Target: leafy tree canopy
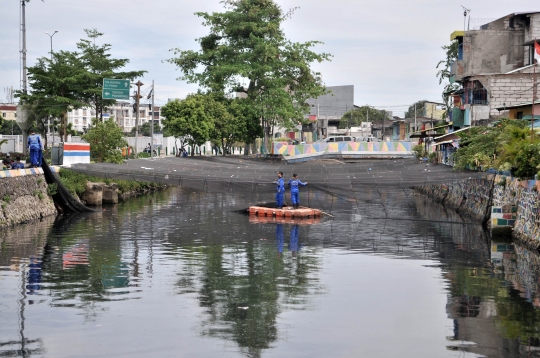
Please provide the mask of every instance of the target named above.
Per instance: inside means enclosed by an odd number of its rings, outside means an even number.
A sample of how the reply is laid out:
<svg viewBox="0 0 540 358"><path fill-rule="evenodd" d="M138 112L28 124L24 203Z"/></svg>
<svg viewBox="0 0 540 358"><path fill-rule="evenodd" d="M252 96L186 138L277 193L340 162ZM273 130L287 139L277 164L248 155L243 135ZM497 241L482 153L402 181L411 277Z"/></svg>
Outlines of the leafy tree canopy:
<svg viewBox="0 0 540 358"><path fill-rule="evenodd" d="M363 105L365 106L357 107L345 113L341 119L340 124L340 128L347 128L356 126L360 126L361 122L365 122L382 123L384 119L387 121L391 119L385 111L376 109L372 106L368 105Z"/></svg>
<svg viewBox="0 0 540 358"><path fill-rule="evenodd" d="M426 100L421 100L412 104L404 114L405 118L415 118L415 108L416 110L416 117L424 115L425 111L424 107L426 102L429 102Z"/></svg>
<svg viewBox="0 0 540 358"><path fill-rule="evenodd" d="M460 133L460 147L455 154L455 168L460 169L481 167L488 168L494 168L505 171L514 170L514 174L520 178L532 178L540 169L540 138L536 137L531 141L530 137L531 131L528 121L511 120L505 119L493 127L472 127L467 131Z"/></svg>
<svg viewBox="0 0 540 358"><path fill-rule="evenodd" d="M210 139L215 129L215 121L222 121L221 117L230 117L227 111L225 105L217 101L210 95L199 93L188 95L183 101L177 100L169 102L161 108L161 113L165 118L163 122L165 130L177 137L184 137L189 136L188 141L190 144L201 145Z"/></svg>
<svg viewBox="0 0 540 358"><path fill-rule="evenodd" d="M447 110L443 118L447 116L448 112L451 107L451 94L460 88L461 88L461 85L457 83L450 83L451 71L451 66L458 58L458 48L459 44L457 38L448 45L441 46L446 54L446 59L439 61L436 67L439 70L436 75L439 79L439 84L445 84L443 91L442 96L443 101L446 105Z"/></svg>
<svg viewBox="0 0 540 358"><path fill-rule="evenodd" d="M91 158L97 162L103 162L122 163L121 148L127 146L127 142L123 138L123 133L121 128L116 123L113 117L102 122L100 121L96 121L95 125L89 128L86 134L81 137L90 144L90 150Z"/></svg>
<svg viewBox="0 0 540 358"><path fill-rule="evenodd" d="M81 95L85 103L86 103L95 110L95 118L101 118L101 114L104 108L114 105L115 100L102 99L102 87L104 78L132 80L143 75L147 71L130 71L124 72L118 71L129 63L129 59L118 59L112 58L110 53L111 45L107 43L96 47L96 40L104 35L95 29L85 29L88 39L81 39L77 46L80 51L80 57L81 63L85 70L84 76L81 78L82 86L82 91Z"/></svg>
<svg viewBox="0 0 540 358"><path fill-rule="evenodd" d="M146 136L150 137L151 133L151 122L147 122L139 126L139 135ZM156 123L154 123L154 133L161 133L162 129L160 125ZM136 128L134 126L128 135L134 137L135 135Z"/></svg>
<svg viewBox="0 0 540 358"><path fill-rule="evenodd" d="M28 68L28 74L31 93L16 92L16 96L21 98L21 102L31 105L36 116L41 120L47 117L60 119L60 126L64 140L68 139L67 112L72 109L76 109L84 107L91 107L95 109L96 119L103 108L115 102L111 100L103 100L101 96L101 90L103 78L132 79L143 74L146 71L117 72L119 68L123 67L130 61L126 59L112 59L109 53L110 45L95 46L95 40L104 34L94 30L86 30L89 39L84 39L76 45L80 51L56 51L51 54L51 58L47 57L38 58L36 64Z"/></svg>
<svg viewBox="0 0 540 358"><path fill-rule="evenodd" d="M252 107L250 121L259 122L262 118L266 125L277 123L290 129L301 121L310 108L306 103L307 98L315 98L325 93L320 74L311 70L311 63L329 60L330 54L317 54L310 49L320 42L293 43L286 38L281 27L283 21L292 15L292 10L286 13L272 0L227 0L223 1L226 11L219 13L208 13L200 12L195 14L204 19L204 24L211 32L198 40L201 50L195 51L176 49L171 50L178 56L167 61L179 67L182 75L179 79L198 84L205 89L224 95L228 93L239 92L247 96L244 105ZM247 143L252 143L255 138L248 138Z"/></svg>

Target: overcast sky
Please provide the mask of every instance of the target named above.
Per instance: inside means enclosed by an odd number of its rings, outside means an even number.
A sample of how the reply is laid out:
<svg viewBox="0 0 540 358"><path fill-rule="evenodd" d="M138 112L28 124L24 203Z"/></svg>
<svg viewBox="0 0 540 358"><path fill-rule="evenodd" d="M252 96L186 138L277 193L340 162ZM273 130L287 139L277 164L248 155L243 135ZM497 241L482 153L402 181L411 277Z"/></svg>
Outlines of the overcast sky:
<svg viewBox="0 0 540 358"><path fill-rule="evenodd" d="M471 26L515 12L540 10L533 0L369 0L276 0L285 9L299 7L292 18L284 23L285 34L292 40L299 42L314 40L325 42L315 50L330 53L334 56L331 62L313 65L314 69L321 72L326 85L355 85L355 105L367 104L395 111L395 115L402 115L407 106L418 100L424 99L439 101L442 88L438 83L435 65L445 56L441 46L449 43L450 32L463 29L463 5L471 10ZM207 30L194 12L211 12L223 10L219 0L82 0L32 0L26 7L27 35L27 64L32 67L38 57L49 56L50 39L46 32L60 31L53 36L53 50L76 50L75 44L85 36L83 29L95 28L104 33L101 41L112 45L112 56L116 58L129 58L130 62L127 69L149 71L141 80L148 86L154 79L156 88L156 104L165 104L168 98L183 97L196 90L198 86L175 80L180 75L173 65L161 61L171 57L170 48L198 49L195 39L206 34ZM20 0L0 0L1 17L0 48L0 103L6 101L5 87L20 88L19 24L20 16Z"/></svg>

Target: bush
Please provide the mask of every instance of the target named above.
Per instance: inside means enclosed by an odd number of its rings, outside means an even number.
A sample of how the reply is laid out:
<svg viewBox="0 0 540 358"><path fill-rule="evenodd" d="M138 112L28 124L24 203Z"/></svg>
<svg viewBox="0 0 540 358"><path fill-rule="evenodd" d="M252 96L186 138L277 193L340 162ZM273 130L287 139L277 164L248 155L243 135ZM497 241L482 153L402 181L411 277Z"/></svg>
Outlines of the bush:
<svg viewBox="0 0 540 358"><path fill-rule="evenodd" d="M426 157L427 153L425 149L423 144L419 144L414 146L413 145L412 151L416 158L418 159Z"/></svg>

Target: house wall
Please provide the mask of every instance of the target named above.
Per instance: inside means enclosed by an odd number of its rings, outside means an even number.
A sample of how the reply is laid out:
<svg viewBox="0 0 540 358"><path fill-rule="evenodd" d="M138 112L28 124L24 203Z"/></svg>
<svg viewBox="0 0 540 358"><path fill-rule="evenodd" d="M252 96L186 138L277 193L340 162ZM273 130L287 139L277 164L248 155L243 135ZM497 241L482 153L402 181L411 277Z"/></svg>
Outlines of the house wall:
<svg viewBox="0 0 540 358"><path fill-rule="evenodd" d="M540 14L531 14L529 18L530 20L530 25L527 27L525 27L524 36L525 34L524 41L527 42L536 39L540 39Z"/></svg>
<svg viewBox="0 0 540 358"><path fill-rule="evenodd" d="M494 74L505 73L524 66L524 48L522 45L524 41L524 32L511 30L474 30L467 31L464 37L463 48L464 53L463 64L463 73L464 77L480 74Z"/></svg>
<svg viewBox="0 0 540 358"><path fill-rule="evenodd" d="M530 102L532 99L532 94L533 78L532 74L521 73L518 74L491 76L487 79L488 84L486 88L488 89L490 106L490 115L496 117L501 114L496 108L500 107L517 105L526 102Z"/></svg>
<svg viewBox="0 0 540 358"><path fill-rule="evenodd" d="M508 118L513 119L518 119L517 114L519 113L517 112L522 112L523 117L524 116L533 114L532 113L531 108L530 106L523 106L525 107L513 108L508 111ZM540 104L534 106L535 110L535 117L540 114Z"/></svg>

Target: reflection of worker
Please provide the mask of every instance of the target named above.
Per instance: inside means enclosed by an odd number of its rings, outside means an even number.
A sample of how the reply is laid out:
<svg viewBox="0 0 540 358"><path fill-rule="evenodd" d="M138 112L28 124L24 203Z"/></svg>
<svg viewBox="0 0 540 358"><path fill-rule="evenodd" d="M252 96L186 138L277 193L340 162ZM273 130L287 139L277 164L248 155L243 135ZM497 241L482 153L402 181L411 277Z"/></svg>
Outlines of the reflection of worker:
<svg viewBox="0 0 540 358"><path fill-rule="evenodd" d="M291 251L293 257L295 257L297 252L299 251L299 240L298 236L299 232L299 226L297 225L293 225L291 232L289 246L289 251Z"/></svg>
<svg viewBox="0 0 540 358"><path fill-rule="evenodd" d="M36 291L41 290L42 267L40 259L36 259L32 256L30 259L28 274L28 284L26 285L27 293L32 295Z"/></svg>
<svg viewBox="0 0 540 358"><path fill-rule="evenodd" d="M307 182L302 182L297 178L297 174L293 174L293 178L289 180L289 185L291 189L291 199L293 207L293 208L298 209L299 207L299 185L303 186L307 185Z"/></svg>
<svg viewBox="0 0 540 358"><path fill-rule="evenodd" d="M279 171L278 173L277 171L278 179L278 180L274 182L276 185L276 190L277 188L276 195L276 204L277 208L281 209L283 207L284 197L285 188L284 185L283 172Z"/></svg>
<svg viewBox="0 0 540 358"><path fill-rule="evenodd" d="M30 158L31 166L35 168L41 166L41 162L42 148L41 139L39 135L35 134L34 130L31 130L28 139L28 147L30 154Z"/></svg>
<svg viewBox="0 0 540 358"><path fill-rule="evenodd" d="M276 227L276 240L277 254L278 258L280 257L283 251L284 239L283 225L281 224L277 224Z"/></svg>

